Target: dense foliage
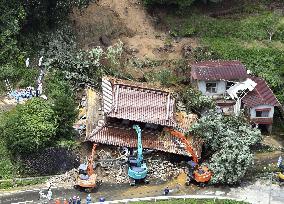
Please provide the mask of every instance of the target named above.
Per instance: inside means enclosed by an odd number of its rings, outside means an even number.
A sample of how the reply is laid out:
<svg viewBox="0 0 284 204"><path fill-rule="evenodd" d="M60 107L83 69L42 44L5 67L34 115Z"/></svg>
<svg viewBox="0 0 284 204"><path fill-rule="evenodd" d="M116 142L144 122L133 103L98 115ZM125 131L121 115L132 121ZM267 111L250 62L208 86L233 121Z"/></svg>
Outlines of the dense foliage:
<svg viewBox="0 0 284 204"><path fill-rule="evenodd" d="M204 111L211 109L212 109L216 106L215 105L214 101L210 98L201 94L201 92L193 88L189 87L187 87L181 91L179 95L180 99L180 100L185 106L187 112L191 112L195 113L199 115Z"/></svg>
<svg viewBox="0 0 284 204"><path fill-rule="evenodd" d="M13 169L14 169L13 163L11 161L9 157L9 152L6 147L5 143L4 138L1 138L0 143L0 158L1 156L0 165L0 179L7 179L14 175Z"/></svg>
<svg viewBox="0 0 284 204"><path fill-rule="evenodd" d="M112 46L107 47L109 48L104 49L100 47L96 47L88 51L80 49L75 42L75 38L70 27L64 27L53 32L50 32L43 41L46 46L43 47L41 51L41 55L44 56L44 65L50 70L58 70L64 73L65 78L72 82L72 85L76 85L79 83L86 83L98 86L100 78L103 74L118 76L123 78L123 76L128 74L120 72L115 68L120 67L120 59L123 49L123 43L120 41Z"/></svg>
<svg viewBox="0 0 284 204"><path fill-rule="evenodd" d="M223 115L210 111L207 115L203 116L197 123L193 125L191 129L192 133L198 137L200 137L205 141L206 152L211 152L211 157L208 163L209 168L213 171L213 176L211 180L212 183L232 184L236 183L243 178L248 168L252 166L253 160L253 154L250 149L252 145L253 145L260 141L261 137L260 129L255 128L251 128L242 116L230 116L224 117Z"/></svg>
<svg viewBox="0 0 284 204"><path fill-rule="evenodd" d="M48 101L50 101L52 105L52 109L57 117L58 125L56 132L56 140L63 138L67 139L71 138L74 134L73 125L75 121L77 114L77 105L75 101L75 96L73 91L69 83L65 80L60 71L56 71L48 74L48 75L45 81L46 83L45 93L48 97Z"/></svg>
<svg viewBox="0 0 284 204"><path fill-rule="evenodd" d="M57 126L57 117L52 109L51 104L44 100L40 98L35 98L30 100L23 105L17 105L17 107L6 114L1 124L1 130L5 139L8 150L13 154L27 154L38 150L42 148L51 143L55 135Z"/></svg>
<svg viewBox="0 0 284 204"><path fill-rule="evenodd" d="M30 1L20 0L1 0L0 3L0 65L1 70L0 77L0 94L4 89L4 80L9 79L12 84L18 87L23 87L29 85L31 86L37 72L33 69L28 69L23 65L28 54L34 54L39 50L35 49L36 45L42 43L35 37L39 33L54 28L66 18L73 7L76 6L81 7L87 4L90 0L53 0L49 1L43 0L36 1L34 0Z"/></svg>
<svg viewBox="0 0 284 204"><path fill-rule="evenodd" d="M18 0L23 7L24 7L27 17L25 23L25 29L34 29L36 30L50 28L54 28L56 24L57 23L61 20L66 18L71 10L72 8L76 6L81 7L87 4L91 0L36 0L26 1L22 0Z"/></svg>

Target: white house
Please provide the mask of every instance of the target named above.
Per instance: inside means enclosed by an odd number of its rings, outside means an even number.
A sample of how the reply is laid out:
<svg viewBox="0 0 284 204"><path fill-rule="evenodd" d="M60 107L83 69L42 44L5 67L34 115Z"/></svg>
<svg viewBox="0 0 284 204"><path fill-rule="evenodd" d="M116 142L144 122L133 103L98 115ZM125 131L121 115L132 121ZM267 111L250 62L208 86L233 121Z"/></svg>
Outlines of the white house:
<svg viewBox="0 0 284 204"><path fill-rule="evenodd" d="M280 107L280 104L264 79L254 76L248 75L245 67L240 61L204 61L202 62L198 62L191 64L191 81L193 85L201 91L204 95L212 97L216 102L218 106L220 106L225 114L234 114L234 106L237 106L236 102L236 98L231 98L227 93L228 89L236 84L241 84L238 82L250 81L255 85L251 88L246 90L240 98L239 104L246 112L252 123L265 127L270 133L272 129L274 111L274 107Z"/></svg>

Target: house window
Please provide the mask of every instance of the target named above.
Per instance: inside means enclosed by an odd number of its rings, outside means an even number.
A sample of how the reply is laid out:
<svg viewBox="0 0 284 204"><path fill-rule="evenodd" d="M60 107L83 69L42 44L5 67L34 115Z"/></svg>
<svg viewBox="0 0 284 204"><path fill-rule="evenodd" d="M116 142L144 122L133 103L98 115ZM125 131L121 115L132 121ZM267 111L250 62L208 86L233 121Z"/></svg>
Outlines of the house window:
<svg viewBox="0 0 284 204"><path fill-rule="evenodd" d="M260 111L256 111L256 117L269 117L269 111L267 110L262 111L258 110Z"/></svg>
<svg viewBox="0 0 284 204"><path fill-rule="evenodd" d="M230 87L234 86L235 83L233 82L226 82L226 89L227 91Z"/></svg>
<svg viewBox="0 0 284 204"><path fill-rule="evenodd" d="M215 82L207 82L206 85L206 92L213 93L217 93L217 83Z"/></svg>

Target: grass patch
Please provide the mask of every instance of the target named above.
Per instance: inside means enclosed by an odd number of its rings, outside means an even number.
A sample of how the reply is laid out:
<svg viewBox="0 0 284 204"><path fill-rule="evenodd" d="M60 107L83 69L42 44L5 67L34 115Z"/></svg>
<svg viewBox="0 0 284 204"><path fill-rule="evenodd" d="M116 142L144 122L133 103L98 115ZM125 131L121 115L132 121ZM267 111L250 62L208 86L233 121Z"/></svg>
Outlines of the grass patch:
<svg viewBox="0 0 284 204"><path fill-rule="evenodd" d="M45 183L47 179L45 178L33 178L35 179L19 180L21 179L17 180L15 180L9 179L11 180L0 181L0 189L10 189L16 187L28 186L33 185Z"/></svg>
<svg viewBox="0 0 284 204"><path fill-rule="evenodd" d="M160 204L214 204L247 204L247 202L239 201L230 200L210 199L176 199L172 199L174 200L170 200L158 201L154 203ZM143 202L134 202L132 203L143 204L153 203L155 202L153 201L145 201Z"/></svg>
<svg viewBox="0 0 284 204"><path fill-rule="evenodd" d="M7 179L12 178L15 174L15 169L16 169L11 160L9 156L9 154L4 142L3 139L0 139L0 158L1 156L0 165L0 179Z"/></svg>

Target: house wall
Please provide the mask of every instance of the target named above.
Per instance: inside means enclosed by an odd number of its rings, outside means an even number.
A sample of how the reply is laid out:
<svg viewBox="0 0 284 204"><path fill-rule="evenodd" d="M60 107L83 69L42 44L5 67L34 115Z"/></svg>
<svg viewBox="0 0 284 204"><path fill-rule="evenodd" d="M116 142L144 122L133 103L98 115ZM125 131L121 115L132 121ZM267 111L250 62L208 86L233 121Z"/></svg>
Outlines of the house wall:
<svg viewBox="0 0 284 204"><path fill-rule="evenodd" d="M226 82L224 81L198 81L198 88L202 93L204 95L211 96L216 95L220 95L225 93L226 89ZM217 93L210 93L206 92L206 82L216 82L217 84Z"/></svg>
<svg viewBox="0 0 284 204"><path fill-rule="evenodd" d="M269 118L273 118L274 112L274 106L268 105L259 105L250 109L250 117L252 118L256 118L256 109L260 109L271 108L270 112L269 113Z"/></svg>

